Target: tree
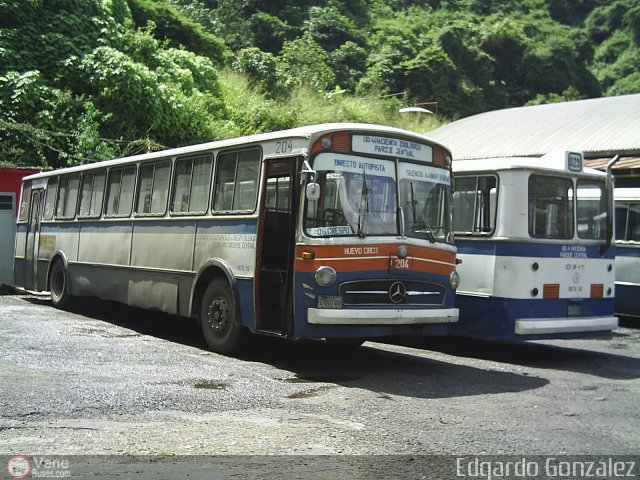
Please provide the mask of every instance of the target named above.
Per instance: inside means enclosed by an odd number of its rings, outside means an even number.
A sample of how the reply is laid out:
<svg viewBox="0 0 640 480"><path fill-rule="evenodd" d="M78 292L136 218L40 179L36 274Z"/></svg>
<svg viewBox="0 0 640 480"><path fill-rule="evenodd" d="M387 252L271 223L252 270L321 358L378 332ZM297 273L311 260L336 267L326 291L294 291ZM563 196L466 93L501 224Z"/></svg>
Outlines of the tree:
<svg viewBox="0 0 640 480"><path fill-rule="evenodd" d="M230 53L224 44L220 39L204 30L201 25L183 15L164 0L127 0L137 27L146 27L151 21L156 27L154 31L158 38L168 40L175 46L187 46L194 52L208 57L216 63L223 64L230 59Z"/></svg>
<svg viewBox="0 0 640 480"><path fill-rule="evenodd" d="M335 75L335 83L340 86L352 92L355 91L357 83L364 73L366 69L367 53L366 49L348 40L338 48L329 54L329 63Z"/></svg>
<svg viewBox="0 0 640 480"><path fill-rule="evenodd" d="M548 6L550 17L561 23L580 27L588 15L597 4L597 0L549 0L549 6Z"/></svg>
<svg viewBox="0 0 640 480"><path fill-rule="evenodd" d="M263 12L258 12L250 17L251 29L253 33L255 46L261 50L275 54L280 52L285 41L292 40L297 36L298 30L290 25L287 21L273 15Z"/></svg>
<svg viewBox="0 0 640 480"><path fill-rule="evenodd" d="M335 79L335 75L329 65L329 57L326 51L312 38L311 34L307 32L301 37L290 42L285 42L280 57L286 65L294 84L305 84L310 86L319 91L326 91L334 85Z"/></svg>
<svg viewBox="0 0 640 480"><path fill-rule="evenodd" d="M530 95L526 86L527 66L523 60L525 52L530 48L531 41L525 31L525 24L508 17L493 15L486 18L483 23L480 36L480 48L492 58L492 70L490 83L486 90L485 95L489 107L494 109L509 106L521 106Z"/></svg>
<svg viewBox="0 0 640 480"><path fill-rule="evenodd" d="M119 155L125 145L100 138L100 124L103 120L102 115L91 102L68 91L47 86L39 71L29 71L24 73L10 72L0 78L0 110L5 114L0 121L0 158L6 161L12 161L19 165L39 167L59 167L87 162Z"/></svg>
<svg viewBox="0 0 640 480"><path fill-rule="evenodd" d="M289 92L288 86L292 81L281 70L278 66L278 62L275 56L268 52L264 52L253 46L252 48L244 49L239 52L233 66L235 71L244 75L258 84L263 92L268 96L272 98L282 96Z"/></svg>
<svg viewBox="0 0 640 480"><path fill-rule="evenodd" d="M623 17L623 23L631 32L636 46L640 47L640 5L637 5L626 12Z"/></svg>
<svg viewBox="0 0 640 480"><path fill-rule="evenodd" d="M309 10L309 17L305 24L306 31L310 34L311 38L327 52L332 52L340 46L347 42L352 42L358 44L362 44L362 38L354 22L340 11L336 3L331 3L326 7L311 7Z"/></svg>

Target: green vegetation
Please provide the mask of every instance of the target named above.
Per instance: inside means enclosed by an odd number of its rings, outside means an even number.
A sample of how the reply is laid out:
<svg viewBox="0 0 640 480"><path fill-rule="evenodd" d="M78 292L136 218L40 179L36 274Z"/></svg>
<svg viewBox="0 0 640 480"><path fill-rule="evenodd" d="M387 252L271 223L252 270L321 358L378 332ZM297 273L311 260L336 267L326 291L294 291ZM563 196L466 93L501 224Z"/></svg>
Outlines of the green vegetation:
<svg viewBox="0 0 640 480"><path fill-rule="evenodd" d="M12 164L59 167L162 148L322 122L349 121L387 124L426 132L449 120L489 110L520 105L640 92L640 7L635 0L315 0L125 0L0 0L0 160ZM398 114L399 107L437 101L437 115Z"/></svg>

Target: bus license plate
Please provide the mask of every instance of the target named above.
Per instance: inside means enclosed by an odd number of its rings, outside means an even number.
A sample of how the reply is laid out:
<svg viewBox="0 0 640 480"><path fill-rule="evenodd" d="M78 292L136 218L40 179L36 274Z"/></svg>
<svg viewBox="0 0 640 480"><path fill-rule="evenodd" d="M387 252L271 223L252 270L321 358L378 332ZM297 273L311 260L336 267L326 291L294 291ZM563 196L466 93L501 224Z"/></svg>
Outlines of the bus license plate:
<svg viewBox="0 0 640 480"><path fill-rule="evenodd" d="M396 257L389 257L389 270L411 270L412 265L412 261L411 257L402 258Z"/></svg>
<svg viewBox="0 0 640 480"><path fill-rule="evenodd" d="M318 308L331 309L341 309L343 306L342 301L342 297L338 296L330 296L318 295Z"/></svg>
<svg viewBox="0 0 640 480"><path fill-rule="evenodd" d="M576 303L572 303L570 302L568 306L568 315L569 317L580 316L582 315L582 308L581 304Z"/></svg>

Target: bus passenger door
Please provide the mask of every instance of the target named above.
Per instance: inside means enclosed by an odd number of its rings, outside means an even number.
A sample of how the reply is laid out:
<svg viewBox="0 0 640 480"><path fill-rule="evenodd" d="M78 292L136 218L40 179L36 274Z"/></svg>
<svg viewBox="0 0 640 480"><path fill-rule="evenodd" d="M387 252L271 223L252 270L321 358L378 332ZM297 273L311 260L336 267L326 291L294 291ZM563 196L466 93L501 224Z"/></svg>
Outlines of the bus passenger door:
<svg viewBox="0 0 640 480"><path fill-rule="evenodd" d="M265 184L263 189L258 236L258 245L255 290L257 318L257 330L285 336L292 332L293 320L293 268L295 252L295 215L298 197L296 179L296 173L300 157L265 160Z"/></svg>
<svg viewBox="0 0 640 480"><path fill-rule="evenodd" d="M39 250L39 242L40 226L42 215L42 208L44 193L44 189L36 189L31 191L31 196L27 235L26 239L25 260L25 289L37 290L37 262Z"/></svg>

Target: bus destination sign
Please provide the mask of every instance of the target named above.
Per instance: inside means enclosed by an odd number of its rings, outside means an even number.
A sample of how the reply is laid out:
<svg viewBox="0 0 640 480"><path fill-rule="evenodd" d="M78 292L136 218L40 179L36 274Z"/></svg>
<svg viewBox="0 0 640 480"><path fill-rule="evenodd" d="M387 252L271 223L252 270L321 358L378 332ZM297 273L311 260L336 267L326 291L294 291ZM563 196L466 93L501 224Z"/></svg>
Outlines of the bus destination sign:
<svg viewBox="0 0 640 480"><path fill-rule="evenodd" d="M354 152L378 155L383 155L412 160L416 160L428 162L432 163L432 146L403 139L373 135L353 135L352 148Z"/></svg>
<svg viewBox="0 0 640 480"><path fill-rule="evenodd" d="M582 172L582 156L580 153L572 152L567 152L567 160L568 170L572 172Z"/></svg>

